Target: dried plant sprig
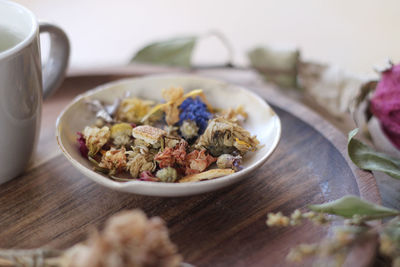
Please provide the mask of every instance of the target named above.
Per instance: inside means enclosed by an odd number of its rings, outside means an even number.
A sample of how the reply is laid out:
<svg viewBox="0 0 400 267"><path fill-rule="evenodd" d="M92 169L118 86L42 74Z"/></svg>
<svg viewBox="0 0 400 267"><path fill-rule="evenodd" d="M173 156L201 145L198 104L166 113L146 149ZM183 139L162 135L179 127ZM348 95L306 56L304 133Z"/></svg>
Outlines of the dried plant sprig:
<svg viewBox="0 0 400 267"><path fill-rule="evenodd" d="M292 248L287 256L287 260L294 262L300 262L306 258L312 258L316 259L317 265L330 266L342 266L351 251L357 247L370 242L379 242L379 248L380 254L389 258L392 262L392 266L400 266L400 224L399 211L391 209L365 201L353 196L346 196L338 200L319 205L312 205L308 207L313 210L303 212L296 210L289 216L285 216L281 212L268 214L267 225L271 227L276 226L282 227L299 225L305 220L309 220L316 224L326 224L335 221L342 221L342 225L333 227L333 234L320 242L311 244L301 244L294 248ZM383 224L375 222L379 219L394 217L390 222Z"/></svg>
<svg viewBox="0 0 400 267"><path fill-rule="evenodd" d="M325 224L331 221L333 219L321 213L317 213L312 211L304 212L303 214L300 210L296 209L290 216L285 216L281 213L283 212L273 213L268 213L268 217L266 223L269 226L282 226L284 227L289 225L293 226L295 225L299 225L304 221L302 220L307 219L311 221L316 224L320 225Z"/></svg>

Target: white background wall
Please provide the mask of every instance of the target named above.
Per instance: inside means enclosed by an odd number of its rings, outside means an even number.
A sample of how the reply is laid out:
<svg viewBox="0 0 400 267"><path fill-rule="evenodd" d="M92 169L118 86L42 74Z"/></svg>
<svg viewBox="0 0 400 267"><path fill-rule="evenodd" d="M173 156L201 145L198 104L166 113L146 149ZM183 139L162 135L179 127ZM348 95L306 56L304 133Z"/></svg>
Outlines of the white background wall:
<svg viewBox="0 0 400 267"><path fill-rule="evenodd" d="M71 68L87 68L125 64L136 50L151 41L183 34L204 34L210 30L217 29L229 38L235 50L235 62L242 64L246 63L245 53L252 47L262 44L278 45L283 44L295 45L301 49L304 58L338 65L349 70L363 74L371 72L372 66L383 63L387 58L400 62L400 1L392 0L304 0L298 1L281 0L277 1L267 0L228 1L208 0L135 0L131 1L117 0L17 0L35 13L39 19L56 23L64 28L72 41L72 51ZM216 40L211 39L200 44L194 57L196 62L223 62L226 57L226 52Z"/></svg>

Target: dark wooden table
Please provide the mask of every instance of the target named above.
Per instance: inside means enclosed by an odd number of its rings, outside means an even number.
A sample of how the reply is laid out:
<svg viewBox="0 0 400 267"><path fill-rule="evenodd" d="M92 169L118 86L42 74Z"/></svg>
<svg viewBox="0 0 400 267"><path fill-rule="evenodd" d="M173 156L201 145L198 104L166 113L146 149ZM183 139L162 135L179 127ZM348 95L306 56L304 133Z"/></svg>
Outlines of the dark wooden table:
<svg viewBox="0 0 400 267"><path fill-rule="evenodd" d="M202 74L230 80L247 85L270 102L282 120L282 140L270 160L251 177L238 184L212 193L182 198L159 198L133 195L110 190L92 182L84 177L64 158L55 141L55 121L59 113L76 95L105 82L128 76L146 74L147 71L128 70L112 74L88 75L67 78L58 92L44 103L42 129L36 154L30 167L23 175L0 186L0 248L30 248L42 246L65 248L83 240L91 227L101 227L106 219L120 210L139 208L151 216L160 216L167 222L173 242L177 244L186 261L197 266L249 266L286 265L284 258L290 247L302 242L312 242L327 234L329 229L317 227L307 223L296 228L267 228L265 222L267 213L281 211L287 214L298 208L303 209L309 204L333 200L347 194L354 194L377 203L381 201L374 178L371 174L357 169L346 156L346 139L344 135L307 108L279 94L272 88L255 82L255 78L237 73L227 74L216 72ZM363 265L363 260L357 260L358 265ZM371 257L362 257L367 261Z"/></svg>

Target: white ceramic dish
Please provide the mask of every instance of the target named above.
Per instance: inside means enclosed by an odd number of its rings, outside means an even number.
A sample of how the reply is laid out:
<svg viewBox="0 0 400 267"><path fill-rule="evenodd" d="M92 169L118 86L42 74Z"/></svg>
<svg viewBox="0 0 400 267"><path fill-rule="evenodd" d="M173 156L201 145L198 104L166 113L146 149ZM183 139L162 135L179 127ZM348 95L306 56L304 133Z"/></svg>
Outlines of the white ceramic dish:
<svg viewBox="0 0 400 267"><path fill-rule="evenodd" d="M251 178L251 173L261 166L273 152L279 141L281 133L281 124L279 118L269 105L261 98L255 94L241 87L216 80L195 76L178 74L180 75L159 75L140 78L125 79L105 84L76 97L63 111L58 117L56 125L56 135L57 141L63 153L72 164L76 168L85 176L102 185L112 189L142 195L175 197L198 194L215 190L225 187L246 178ZM263 147L255 152L250 152L245 155L243 162L243 170L233 174L212 180L189 183L164 183L140 181L134 181L122 183L111 180L104 175L93 171L91 163L80 155L76 140L76 133L94 122L95 118L94 114L88 110L85 99L98 99L107 103L112 103L115 98L122 97L128 92L137 97L161 101L161 89L172 86L182 86L186 92L195 89L203 89L211 105L220 108L235 107L242 104L250 116L243 126L252 133L256 135Z"/></svg>

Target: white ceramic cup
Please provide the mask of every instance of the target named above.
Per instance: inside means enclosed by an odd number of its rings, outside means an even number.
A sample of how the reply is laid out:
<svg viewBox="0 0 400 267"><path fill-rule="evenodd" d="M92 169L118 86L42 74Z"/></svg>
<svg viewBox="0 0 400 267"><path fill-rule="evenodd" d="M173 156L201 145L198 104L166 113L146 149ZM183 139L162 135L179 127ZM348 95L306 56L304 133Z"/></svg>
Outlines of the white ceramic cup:
<svg viewBox="0 0 400 267"><path fill-rule="evenodd" d="M5 31L13 34L18 37L17 43L5 50L0 50L0 184L5 182L22 173L27 166L32 156L38 138L42 105L42 98L50 95L62 82L68 62L70 48L68 38L60 28L50 24L38 23L33 13L21 5L8 1L0 0L0 43L4 44L9 36ZM39 33L50 33L50 53L47 63L42 67L41 60Z"/></svg>

